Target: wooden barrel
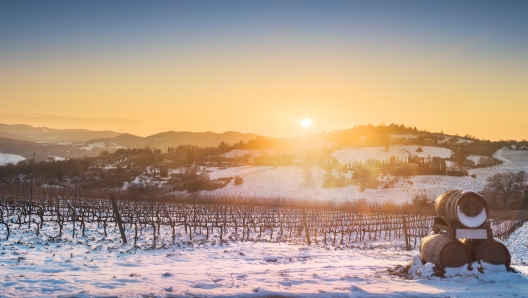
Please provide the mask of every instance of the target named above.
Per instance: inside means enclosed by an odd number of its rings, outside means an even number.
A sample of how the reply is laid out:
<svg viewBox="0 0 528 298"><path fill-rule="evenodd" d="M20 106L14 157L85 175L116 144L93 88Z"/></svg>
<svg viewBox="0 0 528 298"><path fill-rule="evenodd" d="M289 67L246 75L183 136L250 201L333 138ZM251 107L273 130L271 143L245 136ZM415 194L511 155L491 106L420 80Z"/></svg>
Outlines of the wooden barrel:
<svg viewBox="0 0 528 298"><path fill-rule="evenodd" d="M477 228L486 222L489 211L486 201L477 193L472 191L452 190L441 195L436 199L435 208L436 215L444 220L448 225L451 222L456 222L467 228Z"/></svg>
<svg viewBox="0 0 528 298"><path fill-rule="evenodd" d="M498 265L504 265L509 269L511 261L511 256L506 246L500 242L493 240L469 239L462 239L461 242L464 243L469 250L471 254L472 261L483 261L489 264Z"/></svg>
<svg viewBox="0 0 528 298"><path fill-rule="evenodd" d="M471 262L471 258L470 253L467 247L463 243L458 240L454 240L445 234L435 234L423 238L420 245L420 257L426 262L431 262L443 269L450 267L460 267Z"/></svg>

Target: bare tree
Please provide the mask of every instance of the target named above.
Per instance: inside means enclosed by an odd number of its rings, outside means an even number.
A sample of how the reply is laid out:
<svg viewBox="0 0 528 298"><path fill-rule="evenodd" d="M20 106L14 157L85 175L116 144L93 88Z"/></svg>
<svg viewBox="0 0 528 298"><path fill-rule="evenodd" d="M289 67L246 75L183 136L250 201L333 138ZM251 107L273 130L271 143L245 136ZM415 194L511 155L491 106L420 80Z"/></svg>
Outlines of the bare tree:
<svg viewBox="0 0 528 298"><path fill-rule="evenodd" d="M483 191L489 203L493 206L501 208L505 208L509 207L519 200L526 185L527 177L526 172L522 171L518 173L508 172L510 173L498 173L486 179L486 184Z"/></svg>
<svg viewBox="0 0 528 298"><path fill-rule="evenodd" d="M525 191L528 183L528 172L522 171L521 171L517 173L517 180L521 189L521 190Z"/></svg>

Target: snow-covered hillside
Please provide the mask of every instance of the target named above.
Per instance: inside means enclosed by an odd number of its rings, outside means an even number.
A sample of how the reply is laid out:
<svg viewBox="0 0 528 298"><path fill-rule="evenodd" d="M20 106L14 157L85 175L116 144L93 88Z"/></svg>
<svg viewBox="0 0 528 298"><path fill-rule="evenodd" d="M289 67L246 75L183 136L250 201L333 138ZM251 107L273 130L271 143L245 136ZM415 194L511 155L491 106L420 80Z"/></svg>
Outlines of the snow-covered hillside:
<svg viewBox="0 0 528 298"><path fill-rule="evenodd" d="M506 242L506 244L509 249L512 256L512 266L523 266L528 268L528 223L525 223L524 225L512 234ZM528 273L528 271L525 272Z"/></svg>
<svg viewBox="0 0 528 298"><path fill-rule="evenodd" d="M392 155L401 160L406 160L410 155L421 157L434 157L449 158L453 152L449 149L441 147L427 146L407 145L405 146L390 146L387 151L385 147L358 147L346 148L334 151L332 155L342 164L350 162L352 163L357 162L364 162L368 160L374 160L388 162ZM418 148L422 148L421 152L416 151Z"/></svg>
<svg viewBox="0 0 528 298"><path fill-rule="evenodd" d="M118 149L125 148L125 147L118 145L114 142L97 142L95 143L90 143L83 147L81 147L79 148L83 150L90 151L94 149L94 148L109 149Z"/></svg>
<svg viewBox="0 0 528 298"><path fill-rule="evenodd" d="M393 134L389 135L389 138L396 139L414 139L418 137L418 135L416 134Z"/></svg>
<svg viewBox="0 0 528 298"><path fill-rule="evenodd" d="M463 189L475 191L481 191L486 182L486 178L496 173L509 172L507 171L517 172L521 170L527 170L528 158L528 151L523 151L524 155L501 149L494 154L496 158L503 160L504 164L490 167L469 170L469 175L476 174L476 179L469 176L459 177L431 175L426 175L396 178L398 181L393 188L366 189L363 193L359 191L359 187L354 185L337 188L323 188L322 184L326 171L320 168L295 166L285 167L257 166L246 166L223 169L211 168L210 179L239 176L245 181L240 185L236 185L231 181L226 187L207 193L214 194L224 194L254 197L275 197L318 200L337 200L344 201L349 200L366 199L372 202L381 202L390 201L396 203L410 202L416 194L424 194L431 198L435 198L446 191L454 189ZM502 157L503 153L507 157L515 156L514 162ZM424 152L429 148L425 145ZM437 154L443 153L438 149Z"/></svg>
<svg viewBox="0 0 528 298"><path fill-rule="evenodd" d="M411 145L407 146L400 146L403 148L408 151L413 155L421 157L435 157L448 158L451 156L452 152L451 150L447 148L430 146L424 146ZM419 147L422 148L422 152L418 152L417 150Z"/></svg>
<svg viewBox="0 0 528 298"><path fill-rule="evenodd" d="M21 156L13 154L10 154L0 153L0 166L6 165L6 164L10 163L15 164L19 162L20 161L25 160L25 158Z"/></svg>
<svg viewBox="0 0 528 298"><path fill-rule="evenodd" d="M525 167L527 171L528 169L528 150L517 150L503 149L502 154L501 152L501 157L508 161L513 163L518 166L523 167Z"/></svg>

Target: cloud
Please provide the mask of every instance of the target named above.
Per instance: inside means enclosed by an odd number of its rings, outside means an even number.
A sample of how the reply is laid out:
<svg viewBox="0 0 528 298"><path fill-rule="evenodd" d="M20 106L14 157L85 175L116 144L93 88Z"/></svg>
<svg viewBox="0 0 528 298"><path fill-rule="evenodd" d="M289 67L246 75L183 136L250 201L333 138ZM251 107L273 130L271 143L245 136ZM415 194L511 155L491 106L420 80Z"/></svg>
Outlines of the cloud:
<svg viewBox="0 0 528 298"><path fill-rule="evenodd" d="M481 35L471 39L459 45L428 60L417 66L414 70L418 70L430 65L438 62L452 56L465 49L468 48L489 37L501 30L507 26L501 26L485 33Z"/></svg>
<svg viewBox="0 0 528 298"><path fill-rule="evenodd" d="M90 125L117 126L140 126L144 124L142 120L122 118L88 118L57 115L38 114L20 113L0 113L0 117L4 123L5 122L29 124L34 123L46 123L69 124Z"/></svg>

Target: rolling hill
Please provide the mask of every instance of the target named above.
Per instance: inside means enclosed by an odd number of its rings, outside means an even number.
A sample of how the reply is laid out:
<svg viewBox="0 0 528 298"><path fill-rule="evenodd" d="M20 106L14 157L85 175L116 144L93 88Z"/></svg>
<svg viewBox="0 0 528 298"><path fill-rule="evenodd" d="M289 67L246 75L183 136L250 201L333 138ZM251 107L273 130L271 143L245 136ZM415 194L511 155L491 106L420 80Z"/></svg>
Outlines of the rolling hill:
<svg viewBox="0 0 528 298"><path fill-rule="evenodd" d="M56 129L44 127L35 127L23 124L14 124L12 125L0 123L0 137L15 139L27 140L37 142L81 142L99 138L112 138L121 135L121 133L107 130L103 131L94 131L83 129Z"/></svg>
<svg viewBox="0 0 528 298"><path fill-rule="evenodd" d="M255 134L234 132L232 131L222 133L206 132L184 132L170 131L156 134L146 137L142 137L129 134L124 134L114 138L96 139L90 140L88 143L92 144L104 142L106 144L111 144L109 148L121 147L132 148L142 148L148 146L163 149L161 150L166 151L168 147L175 147L188 144L203 147L217 147L222 141L231 144L236 143L241 141L246 142L259 136Z"/></svg>

